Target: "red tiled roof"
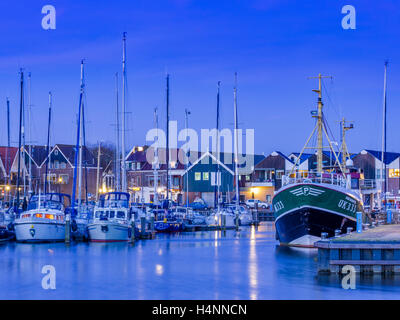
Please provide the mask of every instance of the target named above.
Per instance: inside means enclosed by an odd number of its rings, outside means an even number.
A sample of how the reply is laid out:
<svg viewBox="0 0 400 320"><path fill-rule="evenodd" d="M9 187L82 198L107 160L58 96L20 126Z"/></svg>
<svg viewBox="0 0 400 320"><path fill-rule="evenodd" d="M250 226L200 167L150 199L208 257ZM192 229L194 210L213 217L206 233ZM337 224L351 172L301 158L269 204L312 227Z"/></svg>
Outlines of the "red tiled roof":
<svg viewBox="0 0 400 320"><path fill-rule="evenodd" d="M18 151L18 148L16 147L0 147L0 158L2 162L7 174L9 174L12 164Z"/></svg>

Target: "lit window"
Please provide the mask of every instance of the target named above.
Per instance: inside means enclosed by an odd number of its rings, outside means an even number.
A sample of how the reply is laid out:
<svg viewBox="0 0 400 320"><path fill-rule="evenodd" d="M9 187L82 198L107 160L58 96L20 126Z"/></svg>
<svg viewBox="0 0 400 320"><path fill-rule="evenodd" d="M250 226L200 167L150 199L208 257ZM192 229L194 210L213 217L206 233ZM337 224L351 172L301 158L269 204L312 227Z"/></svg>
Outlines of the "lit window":
<svg viewBox="0 0 400 320"><path fill-rule="evenodd" d="M203 172L203 180L209 180L209 172Z"/></svg>
<svg viewBox="0 0 400 320"><path fill-rule="evenodd" d="M201 172L195 172L195 181L200 181L201 179Z"/></svg>

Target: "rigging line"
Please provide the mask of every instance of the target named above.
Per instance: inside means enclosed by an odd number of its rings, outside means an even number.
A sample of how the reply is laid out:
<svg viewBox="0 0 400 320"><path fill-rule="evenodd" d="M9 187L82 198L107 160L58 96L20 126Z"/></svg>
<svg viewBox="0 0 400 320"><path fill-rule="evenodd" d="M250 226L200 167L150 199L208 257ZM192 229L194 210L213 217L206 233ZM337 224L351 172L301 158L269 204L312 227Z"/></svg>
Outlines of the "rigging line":
<svg viewBox="0 0 400 320"><path fill-rule="evenodd" d="M340 118L340 116L341 116L339 111L336 107L335 103L333 103L333 101L330 96L328 92L327 87L325 85L323 80L320 82L322 82L322 86L324 90L326 95L328 98L328 100L332 106L338 117ZM332 82L333 84L333 80L331 80Z"/></svg>

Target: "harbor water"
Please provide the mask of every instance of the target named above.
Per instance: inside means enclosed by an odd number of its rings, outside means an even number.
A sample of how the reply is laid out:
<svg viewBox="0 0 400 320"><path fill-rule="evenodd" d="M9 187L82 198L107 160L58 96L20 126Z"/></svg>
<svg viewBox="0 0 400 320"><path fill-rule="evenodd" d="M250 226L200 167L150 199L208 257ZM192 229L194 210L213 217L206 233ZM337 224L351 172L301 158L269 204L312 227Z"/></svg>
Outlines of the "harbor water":
<svg viewBox="0 0 400 320"><path fill-rule="evenodd" d="M383 276L357 277L356 289L343 290L339 276L317 275L317 251L313 249L294 249L286 247L280 247L275 239L275 230L272 222L264 222L258 227L242 227L238 232L234 230L218 231L191 232L175 234L157 234L155 240L142 240L135 243L78 243L67 246L63 243L35 244L7 243L0 246L0 277L0 299L246 299L400 299L400 279L395 277L381 278ZM47 265L54 266L56 289L46 289L42 288L42 279L47 275L42 273L42 268Z"/></svg>

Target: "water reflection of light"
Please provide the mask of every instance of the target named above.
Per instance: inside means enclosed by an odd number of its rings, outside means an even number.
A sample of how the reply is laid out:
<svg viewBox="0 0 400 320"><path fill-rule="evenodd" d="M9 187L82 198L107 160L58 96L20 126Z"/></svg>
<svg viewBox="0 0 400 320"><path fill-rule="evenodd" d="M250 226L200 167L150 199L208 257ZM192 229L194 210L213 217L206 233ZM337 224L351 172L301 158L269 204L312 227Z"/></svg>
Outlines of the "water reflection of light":
<svg viewBox="0 0 400 320"><path fill-rule="evenodd" d="M248 270L249 278L250 294L250 298L253 300L257 300L258 277L258 270L257 257L256 246L255 231L255 227L253 226L252 225L250 239L249 259Z"/></svg>
<svg viewBox="0 0 400 320"><path fill-rule="evenodd" d="M217 247L218 245L218 231L215 231L214 234L214 246Z"/></svg>
<svg viewBox="0 0 400 320"><path fill-rule="evenodd" d="M158 254L160 257L163 253L162 249L160 248L158 252Z"/></svg>
<svg viewBox="0 0 400 320"><path fill-rule="evenodd" d="M158 264L156 266L156 274L158 275L162 275L164 273L164 269L162 265Z"/></svg>

